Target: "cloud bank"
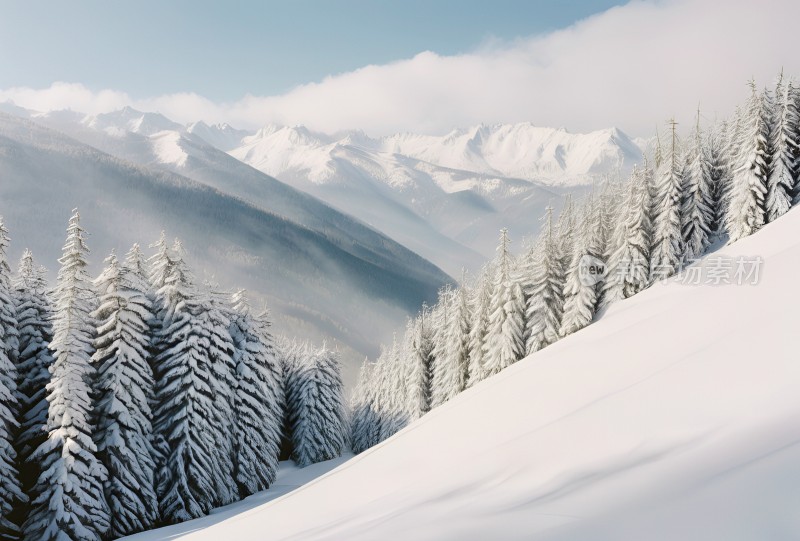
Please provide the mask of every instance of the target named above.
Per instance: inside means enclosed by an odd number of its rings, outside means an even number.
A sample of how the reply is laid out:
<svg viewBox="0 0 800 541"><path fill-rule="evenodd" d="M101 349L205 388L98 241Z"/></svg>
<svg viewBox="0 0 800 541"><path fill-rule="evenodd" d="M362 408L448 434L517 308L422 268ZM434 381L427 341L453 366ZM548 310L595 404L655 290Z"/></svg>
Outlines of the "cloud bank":
<svg viewBox="0 0 800 541"><path fill-rule="evenodd" d="M466 54L447 56L425 51L411 58L383 65L372 65L301 86L278 96L246 96L233 103L215 103L197 94L185 93L138 99L116 90L92 91L79 84L56 83L45 89L13 88L0 90L0 101L13 100L17 105L42 111L68 108L89 113L107 112L126 105L161 113L180 122L202 120L252 128L268 123L303 125L326 132L358 128L375 135L406 131L441 134L454 127L486 123L530 121L538 125L581 131L617 126L633 135L650 135L658 123L673 115L689 124L699 103L706 119L725 116L747 95L746 82L753 76L760 85L770 83L781 68L800 77L800 34L796 29L800 16L800 3L795 0L772 0L764 2L729 2L725 0L635 1L584 20L568 28L510 43L493 43Z"/></svg>

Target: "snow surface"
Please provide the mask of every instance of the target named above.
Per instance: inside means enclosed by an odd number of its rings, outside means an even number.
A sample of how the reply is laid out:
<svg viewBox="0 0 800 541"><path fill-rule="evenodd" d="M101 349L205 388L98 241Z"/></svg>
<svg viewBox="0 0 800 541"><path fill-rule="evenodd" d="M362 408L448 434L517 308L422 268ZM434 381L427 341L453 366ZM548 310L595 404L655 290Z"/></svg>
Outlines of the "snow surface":
<svg viewBox="0 0 800 541"><path fill-rule="evenodd" d="M268 490L257 493L241 501L213 510L209 516L186 522L126 537L130 541L147 541L153 539L175 539L192 532L232 518L287 494L334 469L353 457L350 452L338 458L318 463L302 468L297 467L295 463L289 460L280 463L276 478L272 486Z"/></svg>
<svg viewBox="0 0 800 541"><path fill-rule="evenodd" d="M796 269L800 268L800 211L795 210L758 233L706 257L703 264L710 265L719 257L762 256L761 279L757 285L690 286L673 279L611 307L595 324L535 354L466 391L381 444L288 495L242 514L200 524L182 540L195 541L227 539L248 540L439 540L533 539L558 541L795 540L800 537L800 360L797 355L795 310L800 303ZM168 538L157 531L137 539L152 541Z"/></svg>

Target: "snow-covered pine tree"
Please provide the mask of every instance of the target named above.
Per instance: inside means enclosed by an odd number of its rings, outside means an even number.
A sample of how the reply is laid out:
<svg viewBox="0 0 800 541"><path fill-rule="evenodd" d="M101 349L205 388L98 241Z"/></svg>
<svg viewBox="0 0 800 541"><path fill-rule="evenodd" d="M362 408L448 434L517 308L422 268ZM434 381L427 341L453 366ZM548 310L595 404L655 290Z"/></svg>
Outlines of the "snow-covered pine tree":
<svg viewBox="0 0 800 541"><path fill-rule="evenodd" d="M519 281L513 279L514 261L509 249L510 242L507 229L502 229L494 266L496 270L490 307L489 324L484 345L485 351L485 373L487 377L497 373L519 360L525 353L524 328L525 301Z"/></svg>
<svg viewBox="0 0 800 541"><path fill-rule="evenodd" d="M452 288L449 284L439 290L437 303L433 307L430 314L432 325L432 339L433 343L432 356L432 361L430 366L431 398L430 404L432 409L440 405L442 383L440 379L445 372L440 367L444 360L448 339L447 331L451 315Z"/></svg>
<svg viewBox="0 0 800 541"><path fill-rule="evenodd" d="M592 257L598 261L604 261L604 247L601 242L602 232L602 211L598 202L591 194L584 206L579 229L580 233L576 235L571 262L567 272L564 290L564 311L559 332L560 336L564 337L585 327L593 320L598 304L599 282L592 280L590 276L584 274L585 270L580 267L588 263L583 260L584 256Z"/></svg>
<svg viewBox="0 0 800 541"><path fill-rule="evenodd" d="M623 212L620 216L613 244L616 248L609 260L606 278L602 285L603 293L603 306L632 296L646 288L650 282L650 252L652 228L649 214L651 206L649 200L648 180L651 173L647 166L643 168L635 168L629 180L626 198L622 206Z"/></svg>
<svg viewBox="0 0 800 541"><path fill-rule="evenodd" d="M11 293L10 270L7 260L7 250L9 242L8 231L0 217L0 540L18 539L20 526L11 520L12 514L26 499L21 488L19 472L17 468L17 454L14 444L18 426L17 418L19 411L17 389L17 369L15 363L19 343L18 339L16 307Z"/></svg>
<svg viewBox="0 0 800 541"><path fill-rule="evenodd" d="M431 375L432 353L433 348L431 319L427 308L424 304L422 310L406 333L407 352L406 379L407 392L406 397L406 411L410 420L416 420L430 410L431 392Z"/></svg>
<svg viewBox="0 0 800 541"><path fill-rule="evenodd" d="M433 364L432 407L436 407L446 402L459 393L465 388L467 380L469 355L469 311L466 287L462 279L462 286L453 291L445 300L446 304L445 309L448 314L443 325L444 333L443 347Z"/></svg>
<svg viewBox="0 0 800 541"><path fill-rule="evenodd" d="M797 108L796 90L791 80L784 81L782 72L776 84L774 110L772 116L772 126L769 144L770 154L770 171L767 179L766 212L766 221L771 222L784 214L790 209L796 190L798 178L798 158L800 158L800 115Z"/></svg>
<svg viewBox="0 0 800 541"><path fill-rule="evenodd" d="M395 336L391 347L386 350L382 360L382 373L381 384L382 390L380 398L380 409L382 418L380 423L379 440L383 441L405 427L408 423L406 400L406 374L403 363L402 350Z"/></svg>
<svg viewBox="0 0 800 541"><path fill-rule="evenodd" d="M283 396L282 369L277 359L266 313L253 315L244 290L239 290L231 297L236 316L232 320L231 334L234 339L237 384L234 405L234 420L236 429L234 449L235 453L234 470L240 497L244 498L269 487L275 479L278 465L283 417Z"/></svg>
<svg viewBox="0 0 800 541"><path fill-rule="evenodd" d="M203 310L191 274L184 260L181 244L177 241L169 254L162 288L157 291L160 308L161 331L158 339L159 351L153 362L156 400L153 421L153 431L165 445L165 454L159 456L156 478L156 489L161 520L167 523L176 523L201 516L212 508L215 497L214 461L216 443L208 424L215 419L212 375L209 356L210 343L208 333L197 314Z"/></svg>
<svg viewBox="0 0 800 541"><path fill-rule="evenodd" d="M526 354L530 354L558 341L564 305L563 295L565 279L564 261L559 244L561 237L554 229L552 217L552 208L548 207L544 217L545 225L538 241L539 247L535 252L536 257L533 263L533 270L527 295L526 318Z"/></svg>
<svg viewBox="0 0 800 541"><path fill-rule="evenodd" d="M94 541L102 538L109 529L109 512L103 492L103 484L108 476L106 470L96 455L97 450L93 440L91 385L96 372L91 360L94 325L91 315L95 298L86 268L88 251L77 211L72 211L56 286L53 293L55 314L54 319L54 336L50 346L54 359L51 369L51 380L47 387L48 415L47 425L48 439L33 453L32 459L41 461L41 474L34 488L30 513L23 527L26 539L41 541Z"/></svg>
<svg viewBox="0 0 800 541"><path fill-rule="evenodd" d="M492 272L490 268L486 267L482 271L472 290L470 311L471 315L469 341L469 354L467 387L472 386L485 378L485 342L489 324L491 293L491 285L490 276Z"/></svg>
<svg viewBox="0 0 800 541"><path fill-rule="evenodd" d="M338 355L324 346L316 351L306 347L307 354L300 359L298 365L291 373L291 381L287 382L287 409L291 424L293 449L292 458L301 467L338 457L344 449L347 426L345 412L343 405L343 387L340 374Z"/></svg>
<svg viewBox="0 0 800 541"><path fill-rule="evenodd" d="M704 140L700 125L700 110L698 109L695 129L688 147L686 164L683 176L684 185L682 192L681 217L682 229L682 240L685 252L685 261L688 262L704 254L710 244L713 231L715 216L714 208L715 204L715 187L713 183L711 165L709 161L709 152Z"/></svg>
<svg viewBox="0 0 800 541"><path fill-rule="evenodd" d="M713 220L711 228L712 236L718 238L726 233L724 222L732 173L728 163L727 154L727 124L723 121L720 126L714 126L707 132L705 145L708 152L709 173L713 190L713 202L712 206Z"/></svg>
<svg viewBox="0 0 800 541"><path fill-rule="evenodd" d="M755 81L751 81L751 95L742 116L741 127L736 145L737 150L736 165L734 172L726 222L731 242L735 241L756 232L764 225L766 217L766 202L769 167L769 114L766 105L767 97L756 90Z"/></svg>
<svg viewBox="0 0 800 541"><path fill-rule="evenodd" d="M662 145L659 131L656 125L656 139L654 153L654 164L656 171L660 168L663 161L663 156Z"/></svg>
<svg viewBox="0 0 800 541"><path fill-rule="evenodd" d="M351 396L351 445L353 452L357 454L363 452L375 443L373 436L377 422L373 404L372 377L375 365L366 358L360 369L358 381Z"/></svg>
<svg viewBox="0 0 800 541"><path fill-rule="evenodd" d="M212 421L209 428L215 441L212 454L213 476L215 484L214 506L226 505L238 500L238 489L234 476L234 438L230 428L236 425L233 412L236 392L236 367L233 356L235 348L231 332L231 319L235 316L228 302L229 295L219 291L214 283L205 282L199 303L198 310L195 314L199 324L203 328L209 344L208 353L212 378L211 382L214 404Z"/></svg>
<svg viewBox="0 0 800 541"><path fill-rule="evenodd" d="M17 360L19 409L18 416L20 426L15 443L17 450L21 485L24 493L30 496L41 472L39 460L32 460L31 455L47 438L48 405L46 388L51 378L49 369L54 361L49 347L52 337L50 305L46 292L48 288L45 269L36 266L31 252L26 250L21 259L13 284L19 335L19 350ZM22 524L29 511L27 504L18 510L16 522Z"/></svg>
<svg viewBox="0 0 800 541"><path fill-rule="evenodd" d="M683 162L676 128L677 124L673 118L670 122L670 135L661 164L656 174L654 185L654 199L652 203L653 229L652 236L650 277L653 282L672 275L681 268L684 257L684 251L681 221L681 211L683 180Z"/></svg>
<svg viewBox="0 0 800 541"><path fill-rule="evenodd" d="M556 237L555 241L561 263L561 268L565 270L568 269L572 262L572 257L576 240L578 218L573 198L571 194L566 194L564 205L559 215L556 228Z"/></svg>
<svg viewBox="0 0 800 541"><path fill-rule="evenodd" d="M143 259L139 246L135 244L127 254L122 267L113 253L105 260L106 268L94 282L101 304L92 315L98 323L93 359L97 368L95 390L98 398L96 408L97 425L94 435L99 458L108 471L108 478L104 484L106 498L111 512L110 535L114 538L125 536L153 527L157 519L157 502L154 485L155 464L153 459L152 436L152 413L150 408L153 398L153 378L148 359L149 335L149 322L152 317L152 304L147 295L148 287L143 270Z"/></svg>

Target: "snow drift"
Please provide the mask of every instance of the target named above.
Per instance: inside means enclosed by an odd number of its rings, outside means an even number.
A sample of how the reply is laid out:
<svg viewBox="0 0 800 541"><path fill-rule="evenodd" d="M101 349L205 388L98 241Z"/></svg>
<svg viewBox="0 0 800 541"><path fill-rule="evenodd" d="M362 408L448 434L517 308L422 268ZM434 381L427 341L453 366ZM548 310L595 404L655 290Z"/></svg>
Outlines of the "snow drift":
<svg viewBox="0 0 800 541"><path fill-rule="evenodd" d="M795 285L800 258L800 213L796 210L748 238L704 257L700 267L730 266L731 285L685 285L679 276L614 305L595 324L533 355L454 398L388 440L286 496L244 513L201 526L181 539L196 541L223 539L371 540L378 539L453 540L475 539L608 540L787 540L800 538L800 363L793 338L796 334L795 308L800 302L800 289ZM737 285L735 275L738 257L761 257L758 283ZM136 541L170 539L170 528L140 535Z"/></svg>

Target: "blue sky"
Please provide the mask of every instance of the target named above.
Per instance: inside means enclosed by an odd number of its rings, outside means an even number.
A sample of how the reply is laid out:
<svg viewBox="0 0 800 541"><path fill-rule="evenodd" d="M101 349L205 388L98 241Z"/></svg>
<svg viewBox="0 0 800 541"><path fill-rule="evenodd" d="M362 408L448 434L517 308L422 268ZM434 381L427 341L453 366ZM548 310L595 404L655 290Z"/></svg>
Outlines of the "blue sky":
<svg viewBox="0 0 800 541"><path fill-rule="evenodd" d="M353 0L235 1L229 2L200 0L119 2L94 0L76 2L0 1L0 88L19 86L41 88L57 81L79 82L93 89L111 88L123 90L135 98L185 91L195 92L215 101L233 101L247 93L272 95L284 92L295 86L371 64L380 64L411 57L426 49L445 55L467 52L492 39L511 40L555 30L621 2L609 0L413 0L381 1Z"/></svg>

